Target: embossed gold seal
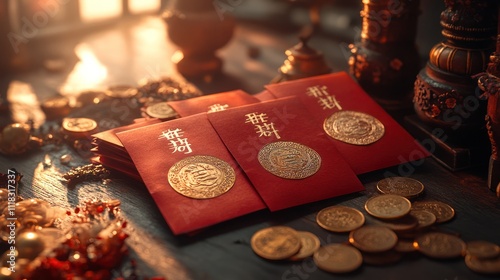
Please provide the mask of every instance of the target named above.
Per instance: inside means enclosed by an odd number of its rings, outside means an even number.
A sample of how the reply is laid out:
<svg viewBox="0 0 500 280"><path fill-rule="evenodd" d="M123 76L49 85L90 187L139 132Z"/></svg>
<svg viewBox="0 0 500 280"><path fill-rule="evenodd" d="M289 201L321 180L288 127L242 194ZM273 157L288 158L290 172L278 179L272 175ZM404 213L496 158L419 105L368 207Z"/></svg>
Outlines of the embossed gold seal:
<svg viewBox="0 0 500 280"><path fill-rule="evenodd" d="M168 180L172 188L177 192L187 197L198 199L207 199L219 196L230 190L234 184L236 178L234 170L227 162L212 156L202 156L198 155L185 158L179 161L172 166L168 172Z"/></svg>
<svg viewBox="0 0 500 280"><path fill-rule="evenodd" d="M317 172L321 165L321 157L316 151L304 145L298 143L286 141L280 141L267 144L259 151L258 158L261 165L269 172L279 177L287 179L302 179L311 176Z"/></svg>
<svg viewBox="0 0 500 280"><path fill-rule="evenodd" d="M385 132L384 125L379 120L372 116L364 113L353 111L339 111L325 119L323 126L326 133L334 139L347 143L355 145L369 145L381 139Z"/></svg>

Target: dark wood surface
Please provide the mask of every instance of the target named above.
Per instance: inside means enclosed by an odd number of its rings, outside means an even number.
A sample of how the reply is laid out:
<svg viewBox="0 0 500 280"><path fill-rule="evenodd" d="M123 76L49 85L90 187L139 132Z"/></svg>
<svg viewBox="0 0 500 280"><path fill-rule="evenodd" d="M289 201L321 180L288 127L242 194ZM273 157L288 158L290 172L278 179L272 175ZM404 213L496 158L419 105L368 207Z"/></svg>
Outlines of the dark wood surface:
<svg viewBox="0 0 500 280"><path fill-rule="evenodd" d="M486 166L458 172L450 172L431 158L421 162L403 165L359 176L367 189L363 192L327 200L273 213L262 211L219 224L191 236L173 236L144 185L116 174L109 181L85 182L69 188L61 177L64 172L85 162L74 149L64 146L47 146L21 156L11 157L0 156L0 172L6 173L8 168L14 167L24 175L19 191L22 196L42 198L55 205L71 209L87 198L120 199L123 214L129 222L130 236L127 241L130 251L128 257L138 261L138 273L142 276L160 275L170 279L424 279L472 279L493 278L472 272L465 265L463 259L439 261L416 255L404 257L398 264L380 267L365 265L353 273L334 276L318 269L310 258L300 262L269 262L253 254L249 244L251 236L259 229L274 225L285 225L315 233L323 244L348 241L348 235L328 233L315 223L315 214L324 207L337 204L351 206L363 211L364 202L376 193L375 184L387 176L408 176L422 181L426 187L425 194L419 199L438 200L448 203L456 209L456 217L451 221L438 227L442 230L459 234L464 241L485 240L500 244L500 206L498 198L486 186ZM166 39L164 23L155 16L131 20L87 34L34 43L29 49L32 58L27 71L3 77L3 84L16 80L31 84L40 102L54 95L66 81L77 61L73 54L76 46L88 48L107 70L107 75L93 86L97 87L118 84L136 84L141 78L155 78L161 75L177 76L170 58L177 49ZM205 94L240 88L252 93L258 93L276 74L285 57L283 51L296 43L297 30L271 30L254 24L239 23L233 40L219 53L225 61L225 76L208 83L195 83ZM311 42L312 46L322 50L335 71L347 70L346 46L349 42L338 41L328 36L317 36ZM54 56L63 57L68 63L67 69L60 73L49 73L40 66L43 59ZM59 163L60 156L69 153L75 158L69 166ZM257 47L261 54L256 58L250 58L247 52L249 47ZM92 114L105 108L76 112L81 115ZM52 166L43 166L47 158L52 161ZM122 272L130 265L125 261Z"/></svg>

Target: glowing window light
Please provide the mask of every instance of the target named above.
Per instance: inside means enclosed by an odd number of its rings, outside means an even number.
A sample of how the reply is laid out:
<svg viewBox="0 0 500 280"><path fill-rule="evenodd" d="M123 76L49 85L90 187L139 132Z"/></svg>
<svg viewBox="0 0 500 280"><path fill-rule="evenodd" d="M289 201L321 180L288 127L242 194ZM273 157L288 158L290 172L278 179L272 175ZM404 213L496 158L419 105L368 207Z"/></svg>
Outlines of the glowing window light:
<svg viewBox="0 0 500 280"><path fill-rule="evenodd" d="M86 0L82 1L79 1L80 15L82 22L91 22L109 19L121 16L123 12L122 0L108 0L104 1L100 0Z"/></svg>
<svg viewBox="0 0 500 280"><path fill-rule="evenodd" d="M135 14L150 12L156 12L160 10L161 6L161 0L129 0L129 7L130 13Z"/></svg>

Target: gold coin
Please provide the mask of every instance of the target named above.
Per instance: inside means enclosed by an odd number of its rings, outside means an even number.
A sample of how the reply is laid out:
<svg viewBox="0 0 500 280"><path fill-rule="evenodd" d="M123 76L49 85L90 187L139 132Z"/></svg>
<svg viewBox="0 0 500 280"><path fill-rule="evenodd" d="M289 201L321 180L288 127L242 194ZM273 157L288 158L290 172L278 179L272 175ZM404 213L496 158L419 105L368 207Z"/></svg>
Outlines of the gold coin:
<svg viewBox="0 0 500 280"><path fill-rule="evenodd" d="M347 143L357 145L368 145L381 139L385 132L384 125L379 120L372 116L364 113L353 111L347 111L343 111L335 112L329 117L325 119L323 126L326 133L334 139Z"/></svg>
<svg viewBox="0 0 500 280"><path fill-rule="evenodd" d="M267 144L259 151L258 158L261 165L269 172L279 177L287 179L302 179L314 175L319 169L321 165L321 157L316 151L304 145L294 142L280 141Z"/></svg>
<svg viewBox="0 0 500 280"><path fill-rule="evenodd" d="M304 231L297 231L298 234L300 238L301 244L300 251L299 249L298 253L291 257L290 259L294 261L299 260L301 260L311 256L318 250L321 244L319 238L314 234L310 232Z"/></svg>
<svg viewBox="0 0 500 280"><path fill-rule="evenodd" d="M114 86L110 86L105 92L105 93L108 97L115 98L131 98L137 95L139 93L138 92L137 88L125 85L118 85Z"/></svg>
<svg viewBox="0 0 500 280"><path fill-rule="evenodd" d="M362 226L365 222L365 218L363 214L358 210L350 207L344 206L332 206L323 209L319 211L316 217L316 222L323 228L330 231L335 232L349 232Z"/></svg>
<svg viewBox="0 0 500 280"><path fill-rule="evenodd" d="M401 218L388 220L378 220L378 219L374 221L374 224L386 227L396 232L402 232L409 231L415 229L418 225L418 220L414 217L410 215L407 215Z"/></svg>
<svg viewBox="0 0 500 280"><path fill-rule="evenodd" d="M385 194L393 194L402 196L410 199L414 198L419 195L424 191L424 185L419 181L411 178L403 177L390 177L379 181L377 184L377 189L380 193Z"/></svg>
<svg viewBox="0 0 500 280"><path fill-rule="evenodd" d="M381 226L370 225L368 226L364 226L355 230L350 233L349 238L349 242L354 246L360 250L364 252L371 253L378 253L387 251L395 247L398 239L396 234L391 229Z"/></svg>
<svg viewBox="0 0 500 280"><path fill-rule="evenodd" d="M466 255L465 259L465 263L468 268L474 271L479 273L490 274L500 274L500 257L498 257L490 259L482 259L475 257L471 255Z"/></svg>
<svg viewBox="0 0 500 280"><path fill-rule="evenodd" d="M346 273L351 272L355 270L361 266L362 262L362 256L360 252L355 248L351 246L342 244L330 244L320 248L320 249L314 253L313 258L316 265L321 269L328 272L335 273Z"/></svg>
<svg viewBox="0 0 500 280"><path fill-rule="evenodd" d="M94 120L87 118L64 118L62 122L62 126L65 131L71 133L88 133L96 129L97 128L97 124Z"/></svg>
<svg viewBox="0 0 500 280"><path fill-rule="evenodd" d="M386 194L375 196L366 201L365 206L365 210L371 215L377 218L384 219L395 219L400 218L408 214L411 208L411 202L406 198L398 195Z"/></svg>
<svg viewBox="0 0 500 280"><path fill-rule="evenodd" d="M161 102L151 105L146 108L146 113L151 117L161 119L169 119L174 118L178 115L177 114L171 106L166 102Z"/></svg>
<svg viewBox="0 0 500 280"><path fill-rule="evenodd" d="M66 116L70 113L71 109L69 99L63 96L56 96L58 97L53 97L45 101L41 104L41 108L45 114L48 119L54 119Z"/></svg>
<svg viewBox="0 0 500 280"><path fill-rule="evenodd" d="M397 243L395 247L394 248L395 251L402 253L409 253L417 251L415 250L417 249L413 246L414 240L412 239L403 239L399 238Z"/></svg>
<svg viewBox="0 0 500 280"><path fill-rule="evenodd" d="M199 199L207 199L219 196L230 190L234 184L236 179L234 170L228 163L215 157L198 155L185 158L179 161L172 166L168 172L168 180L172 188L177 192L187 197Z"/></svg>
<svg viewBox="0 0 500 280"><path fill-rule="evenodd" d="M296 231L290 227L282 226L274 226L257 231L251 238L251 247L256 254L263 258L271 260L280 260L287 259L297 254L301 246L301 239Z"/></svg>
<svg viewBox="0 0 500 280"><path fill-rule="evenodd" d="M414 202L412 206L412 209L419 210L426 210L432 213L436 216L436 223L442 223L446 222L450 220L454 217L455 213L454 209L449 205L445 203L438 201L417 201L419 202Z"/></svg>
<svg viewBox="0 0 500 280"><path fill-rule="evenodd" d="M470 241L466 243L467 249L467 254L480 259L493 258L500 256L500 246L490 242L481 240L476 240L474 241Z"/></svg>
<svg viewBox="0 0 500 280"><path fill-rule="evenodd" d="M436 216L432 213L426 210L419 210L414 209L410 210L410 215L416 218L418 222L418 224L416 228L416 230L420 230L425 229L435 224L436 220Z"/></svg>
<svg viewBox="0 0 500 280"><path fill-rule="evenodd" d="M430 232L432 233L427 233L416 238L414 244L418 251L429 257L443 259L447 259L460 257L464 255L466 248L466 244L459 237L452 235L444 233L438 232Z"/></svg>

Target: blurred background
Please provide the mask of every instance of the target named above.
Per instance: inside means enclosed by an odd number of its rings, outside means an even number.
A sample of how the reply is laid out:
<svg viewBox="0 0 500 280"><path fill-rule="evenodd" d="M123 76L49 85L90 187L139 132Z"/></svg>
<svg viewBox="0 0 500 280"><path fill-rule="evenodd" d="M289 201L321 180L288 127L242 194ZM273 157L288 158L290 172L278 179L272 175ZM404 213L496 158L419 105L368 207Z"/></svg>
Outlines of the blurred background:
<svg viewBox="0 0 500 280"><path fill-rule="evenodd" d="M180 76L174 65L183 57L167 35L167 25L162 15L176 5L175 1L156 0L0 0L0 112L5 109L5 101L9 91L19 93L20 88L11 88L13 80L27 83L40 102L55 95L75 96L83 91L119 84L137 85L140 80L162 76ZM242 89L252 94L262 91L264 85L273 79L286 57L284 52L299 42L299 34L303 28L311 23L311 7L317 7L317 28L309 43L314 48L322 52L333 71L347 71L350 52L349 45L359 38L361 30L360 10L364 6L360 0L181 0L181 5L202 7L216 13L222 23L234 18L236 27L230 41L217 52L224 62L224 83L196 83L205 94L237 89ZM416 42L423 66L428 57L429 50L442 39L439 18L444 6L443 1L421 0ZM205 34L207 45L216 34Z"/></svg>
<svg viewBox="0 0 500 280"><path fill-rule="evenodd" d="M13 64L17 70L28 67L27 57L15 57L15 61L9 61L14 56L22 52L28 53L39 47L39 43L46 44L62 37L68 40L75 36L126 23L128 18L149 15L159 15L175 1L163 0L108 0L104 1L94 0L0 0L0 48L2 65ZM210 0L211 4L222 15L234 15L238 21L258 23L267 28L284 32L299 28L310 22L309 7L316 3L320 3L320 21L321 33L346 42L352 42L359 33L361 21L359 13L362 8L362 1L342 0L250 0ZM440 36L439 15L444 7L443 1L422 0L420 4L421 10L417 40L422 57L426 56L432 45L441 40Z"/></svg>

